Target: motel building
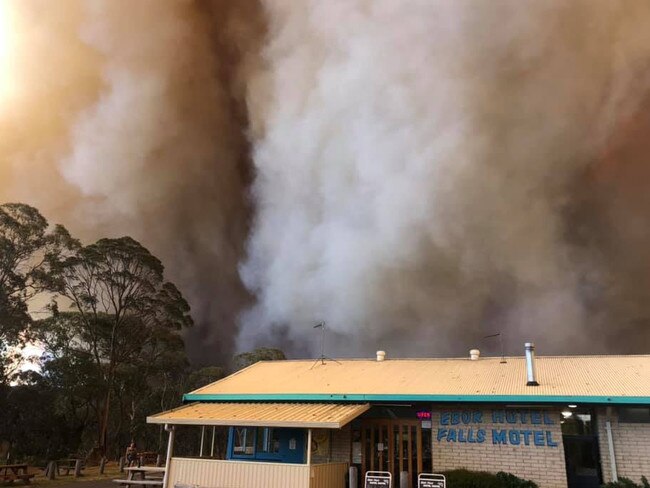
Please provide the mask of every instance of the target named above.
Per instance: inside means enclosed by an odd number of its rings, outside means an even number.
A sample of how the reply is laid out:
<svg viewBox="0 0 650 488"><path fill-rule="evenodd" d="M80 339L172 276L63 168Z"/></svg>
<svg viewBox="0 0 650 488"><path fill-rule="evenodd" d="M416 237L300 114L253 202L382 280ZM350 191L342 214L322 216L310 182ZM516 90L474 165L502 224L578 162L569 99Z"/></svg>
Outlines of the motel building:
<svg viewBox="0 0 650 488"><path fill-rule="evenodd" d="M419 473L437 473L458 468L495 472L504 471L535 482L542 488L593 487L624 476L638 483L642 475L650 476L650 355L535 357L533 344L526 344L524 357L484 358L474 349L466 359L391 359L379 350L376 359L262 361L184 396L184 406L149 417L149 423L163 424L169 433L166 470L163 488L186 487L237 488L326 488L363 487L366 471L391 472L393 487L416 487ZM193 452L175 452L183 433L193 429L197 445Z"/></svg>

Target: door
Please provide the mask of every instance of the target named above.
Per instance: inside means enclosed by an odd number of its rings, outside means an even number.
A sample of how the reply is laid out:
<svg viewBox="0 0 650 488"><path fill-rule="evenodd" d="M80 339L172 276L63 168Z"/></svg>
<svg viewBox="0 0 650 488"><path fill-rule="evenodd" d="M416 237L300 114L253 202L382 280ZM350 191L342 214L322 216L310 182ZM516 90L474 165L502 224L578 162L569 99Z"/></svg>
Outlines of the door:
<svg viewBox="0 0 650 488"><path fill-rule="evenodd" d="M423 458L421 422L417 420L395 419L368 419L363 422L361 432L362 454L362 477L366 471L387 471L392 473L395 486L399 486L400 472L405 471L409 473L409 488L413 488L416 483L418 473L422 472Z"/></svg>
<svg viewBox="0 0 650 488"><path fill-rule="evenodd" d="M596 426L595 415L592 410L573 406L563 411L561 424L563 436L568 488L598 488L602 481L601 476L600 459Z"/></svg>
<svg viewBox="0 0 650 488"><path fill-rule="evenodd" d="M564 445L568 487L571 488L597 488L601 485L599 473L599 464L598 443L597 438L590 436L563 436L563 441Z"/></svg>

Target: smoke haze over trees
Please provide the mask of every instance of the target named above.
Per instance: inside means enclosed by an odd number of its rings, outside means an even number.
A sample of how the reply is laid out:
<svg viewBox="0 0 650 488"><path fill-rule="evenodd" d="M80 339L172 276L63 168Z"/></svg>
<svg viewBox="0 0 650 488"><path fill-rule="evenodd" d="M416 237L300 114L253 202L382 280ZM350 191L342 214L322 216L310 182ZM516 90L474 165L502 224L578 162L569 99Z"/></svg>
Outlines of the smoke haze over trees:
<svg viewBox="0 0 650 488"><path fill-rule="evenodd" d="M103 453L112 458L119 457L128 443L134 440L144 449L161 452L166 439L160 426L147 426L144 419L153 412L167 410L180 405L183 394L222 378L228 370L217 365L195 369L188 362L182 333L193 325L189 306L175 285L165 280L163 263L131 237L103 238L85 247L61 226L51 226L36 208L22 204L2 204L0 209L0 292L12 306L1 308L0 325L0 457L6 460L7 446L12 460L44 461L76 454L96 461ZM11 350L28 342L40 348L40 357L33 359L36 370L22 370ZM261 349L238 355L233 361L242 367L262 359L285 359L281 350ZM48 303L41 314L26 313L35 300ZM194 447L198 441L190 432L185 442Z"/></svg>
<svg viewBox="0 0 650 488"><path fill-rule="evenodd" d="M313 324L328 323L328 355L359 355L384 347L393 355L462 355L485 335L501 330L510 354L525 340L537 341L541 353L646 352L650 335L650 137L650 4L644 0L459 1L333 0L322 2L283 0L87 0L9 0L1 4L3 45L0 64L0 201L27 201L89 242L104 236L132 235L166 263L168 274L191 304L196 325L187 335L190 356L199 363L222 362L237 350L273 343L297 356L318 349Z"/></svg>
<svg viewBox="0 0 650 488"><path fill-rule="evenodd" d="M163 280L163 264L138 242L128 237L101 240L84 247L61 226L56 226L50 231L47 221L35 208L21 204L3 204L0 210L0 294L10 306L3 307L0 324L0 384L0 409L3 413L0 423L0 441L9 441L14 455L66 455L66 449L74 450L93 447L101 454L134 438L145 434L143 423L146 413L178 404L189 370L181 332L192 325L188 304L173 284ZM43 349L38 372L18 372L9 347L23 344L29 340ZM50 299L46 317L34 320L28 312L29 302L40 294ZM49 415L28 418L35 402ZM41 444L37 449L31 442L37 438ZM11 382L19 382L21 386L8 387Z"/></svg>

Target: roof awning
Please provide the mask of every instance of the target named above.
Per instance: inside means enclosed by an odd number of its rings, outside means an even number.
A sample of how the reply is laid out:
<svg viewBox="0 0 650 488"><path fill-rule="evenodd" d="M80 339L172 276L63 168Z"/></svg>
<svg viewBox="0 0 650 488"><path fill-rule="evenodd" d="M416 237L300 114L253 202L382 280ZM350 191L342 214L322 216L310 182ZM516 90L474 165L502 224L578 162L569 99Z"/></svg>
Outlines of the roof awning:
<svg viewBox="0 0 650 488"><path fill-rule="evenodd" d="M304 403L193 403L179 408L148 417L146 422L156 424L189 425L251 426L271 427L329 428L337 429L342 427L369 409L369 404L326 404Z"/></svg>

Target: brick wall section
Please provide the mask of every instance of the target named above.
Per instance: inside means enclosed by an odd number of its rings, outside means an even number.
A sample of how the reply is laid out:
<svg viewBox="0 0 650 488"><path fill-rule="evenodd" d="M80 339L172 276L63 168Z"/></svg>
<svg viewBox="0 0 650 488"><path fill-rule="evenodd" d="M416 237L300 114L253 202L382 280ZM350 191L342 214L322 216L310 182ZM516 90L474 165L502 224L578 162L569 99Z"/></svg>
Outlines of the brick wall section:
<svg viewBox="0 0 650 488"><path fill-rule="evenodd" d="M351 436L351 430L349 424L341 429L314 429L313 436L317 438L323 435L329 436L329 449L325 452L321 452L312 455L312 463L314 464L346 462L350 462Z"/></svg>
<svg viewBox="0 0 650 488"><path fill-rule="evenodd" d="M351 428L349 424L341 429L331 431L331 462L350 462L351 452Z"/></svg>
<svg viewBox="0 0 650 488"><path fill-rule="evenodd" d="M610 421L618 476L628 478L638 483L642 475L650 479L650 423L623 423L619 422L616 409L612 408ZM610 459L606 428L607 412L603 407L597 411L598 432L602 474L605 482L612 481L611 463Z"/></svg>
<svg viewBox="0 0 650 488"><path fill-rule="evenodd" d="M432 414L432 452L434 472L460 468L493 472L506 471L523 478L533 480L542 488L566 488L567 482L560 421L560 409L522 409L517 411L524 412L525 424L492 423L492 410L478 407L470 409L462 407L442 409L433 409ZM503 430L541 430L551 432L552 440L557 443L557 447L535 446L533 438L529 438L529 445L525 445L522 436L520 445L493 444L492 429ZM444 439L437 441L438 428L455 428L464 430L464 437L467 441L469 427L473 430L474 441L479 428L485 430L485 441L481 443L477 442L455 442ZM445 412L464 412L468 413L481 412L481 423L475 423L452 425L440 425L448 423L449 419L442 417ZM530 411L545 413L553 425L530 425ZM546 444L546 433L544 433L544 444Z"/></svg>

